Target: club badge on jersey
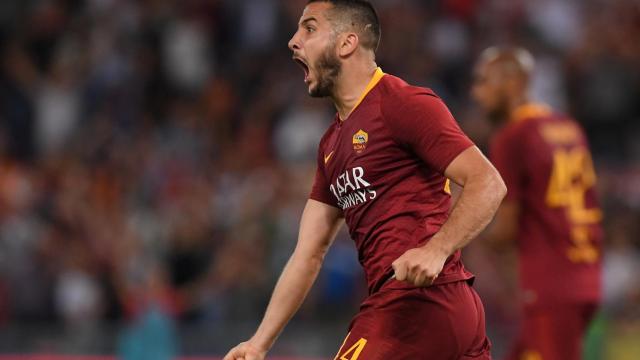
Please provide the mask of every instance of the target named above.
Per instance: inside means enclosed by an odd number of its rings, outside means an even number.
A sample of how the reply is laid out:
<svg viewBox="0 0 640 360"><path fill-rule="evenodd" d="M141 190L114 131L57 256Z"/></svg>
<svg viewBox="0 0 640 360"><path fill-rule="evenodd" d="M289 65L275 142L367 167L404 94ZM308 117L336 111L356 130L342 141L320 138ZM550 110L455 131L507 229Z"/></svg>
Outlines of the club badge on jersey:
<svg viewBox="0 0 640 360"><path fill-rule="evenodd" d="M362 153L366 148L367 143L369 138L368 133L361 129L353 135L353 145L354 151L358 154Z"/></svg>

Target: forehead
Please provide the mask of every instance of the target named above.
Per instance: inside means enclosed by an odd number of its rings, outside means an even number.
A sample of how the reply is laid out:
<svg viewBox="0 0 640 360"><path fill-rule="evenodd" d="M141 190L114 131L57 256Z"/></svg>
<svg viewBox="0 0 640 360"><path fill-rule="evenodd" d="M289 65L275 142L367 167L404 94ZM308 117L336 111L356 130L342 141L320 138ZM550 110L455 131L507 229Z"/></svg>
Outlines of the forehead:
<svg viewBox="0 0 640 360"><path fill-rule="evenodd" d="M487 70L487 62L481 59L475 64L475 65L473 68L473 72L476 77L486 74Z"/></svg>
<svg viewBox="0 0 640 360"><path fill-rule="evenodd" d="M474 72L475 76L480 77L490 77L496 75L495 67L496 61L481 59L476 65L474 69Z"/></svg>
<svg viewBox="0 0 640 360"><path fill-rule="evenodd" d="M300 19L300 23L307 21L312 19L318 21L322 21L327 20L325 13L334 5L328 2L315 2L307 5L304 9L302 15Z"/></svg>

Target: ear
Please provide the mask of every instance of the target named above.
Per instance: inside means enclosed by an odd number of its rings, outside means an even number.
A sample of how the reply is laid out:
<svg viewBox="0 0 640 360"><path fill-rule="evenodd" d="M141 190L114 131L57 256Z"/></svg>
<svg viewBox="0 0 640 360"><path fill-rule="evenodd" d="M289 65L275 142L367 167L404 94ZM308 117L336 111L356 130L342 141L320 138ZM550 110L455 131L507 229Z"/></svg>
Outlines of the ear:
<svg viewBox="0 0 640 360"><path fill-rule="evenodd" d="M352 32L350 33L344 33L340 35L340 39L338 49L338 55L341 57L347 57L354 53L359 45L359 38L357 34Z"/></svg>

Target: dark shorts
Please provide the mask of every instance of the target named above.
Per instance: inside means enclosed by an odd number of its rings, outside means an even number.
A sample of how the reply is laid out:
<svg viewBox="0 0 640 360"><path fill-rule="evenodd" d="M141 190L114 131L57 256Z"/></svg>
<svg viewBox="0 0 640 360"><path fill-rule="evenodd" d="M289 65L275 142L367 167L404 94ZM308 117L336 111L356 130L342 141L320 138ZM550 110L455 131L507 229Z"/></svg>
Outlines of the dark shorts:
<svg viewBox="0 0 640 360"><path fill-rule="evenodd" d="M465 281L461 281L424 288L405 289L401 282L392 281L376 293L367 298L351 324L349 333L335 358L337 360L413 360L426 359L430 360L459 359L490 359L490 343L485 332L485 318L483 306L475 290Z"/></svg>
<svg viewBox="0 0 640 360"><path fill-rule="evenodd" d="M520 331L515 344L507 359L512 360L578 360L582 359L583 338L590 323L597 309L596 303L584 303L557 305L552 307L525 309Z"/></svg>

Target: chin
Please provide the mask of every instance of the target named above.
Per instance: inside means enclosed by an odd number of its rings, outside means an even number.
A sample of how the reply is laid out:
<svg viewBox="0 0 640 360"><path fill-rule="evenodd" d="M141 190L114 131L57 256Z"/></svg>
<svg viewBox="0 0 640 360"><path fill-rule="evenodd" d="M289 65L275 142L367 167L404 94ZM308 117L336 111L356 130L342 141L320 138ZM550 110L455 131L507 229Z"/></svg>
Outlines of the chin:
<svg viewBox="0 0 640 360"><path fill-rule="evenodd" d="M329 96L316 84L310 84L308 88L308 92L309 96L316 98L323 98L327 96Z"/></svg>
<svg viewBox="0 0 640 360"><path fill-rule="evenodd" d="M500 125L503 123L508 121L508 114L506 110L500 109L491 109L487 111L487 117L492 124L495 125Z"/></svg>
<svg viewBox="0 0 640 360"><path fill-rule="evenodd" d="M331 97L333 93L334 82L333 79L328 78L324 77L320 77L310 81L308 87L308 93L311 97L320 98Z"/></svg>
<svg viewBox="0 0 640 360"><path fill-rule="evenodd" d="M325 96L319 92L317 88L318 87L311 88L313 87L309 87L308 92L309 96L316 98L321 98Z"/></svg>

